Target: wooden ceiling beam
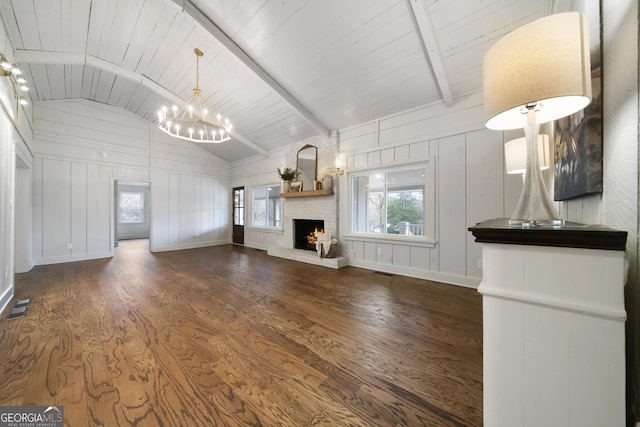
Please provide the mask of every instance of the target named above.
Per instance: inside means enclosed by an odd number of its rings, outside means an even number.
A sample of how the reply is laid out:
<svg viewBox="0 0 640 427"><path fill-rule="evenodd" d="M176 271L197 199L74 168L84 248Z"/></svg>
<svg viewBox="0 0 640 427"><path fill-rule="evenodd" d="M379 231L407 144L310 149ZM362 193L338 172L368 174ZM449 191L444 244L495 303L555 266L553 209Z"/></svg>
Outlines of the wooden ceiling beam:
<svg viewBox="0 0 640 427"><path fill-rule="evenodd" d="M208 32L213 36L233 55L244 64L258 77L264 82L274 91L300 115L304 119L322 135L329 138L331 131L279 83L257 63L240 47L230 38L202 12L188 0L172 0L179 6Z"/></svg>
<svg viewBox="0 0 640 427"><path fill-rule="evenodd" d="M427 0L407 0L410 4L414 22L424 54L433 71L435 79L437 83L446 106L450 107L454 105L454 99L447 72L435 29L428 8Z"/></svg>

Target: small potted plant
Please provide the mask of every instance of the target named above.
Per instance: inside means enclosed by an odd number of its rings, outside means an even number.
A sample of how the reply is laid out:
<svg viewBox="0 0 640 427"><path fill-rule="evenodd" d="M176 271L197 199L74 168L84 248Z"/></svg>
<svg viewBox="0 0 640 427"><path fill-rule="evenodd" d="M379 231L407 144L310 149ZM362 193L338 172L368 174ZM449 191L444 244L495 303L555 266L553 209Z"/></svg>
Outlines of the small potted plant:
<svg viewBox="0 0 640 427"><path fill-rule="evenodd" d="M291 181L295 180L298 176L298 172L290 167L286 167L282 168L277 168L278 174L282 181L282 192L289 192L290 186Z"/></svg>

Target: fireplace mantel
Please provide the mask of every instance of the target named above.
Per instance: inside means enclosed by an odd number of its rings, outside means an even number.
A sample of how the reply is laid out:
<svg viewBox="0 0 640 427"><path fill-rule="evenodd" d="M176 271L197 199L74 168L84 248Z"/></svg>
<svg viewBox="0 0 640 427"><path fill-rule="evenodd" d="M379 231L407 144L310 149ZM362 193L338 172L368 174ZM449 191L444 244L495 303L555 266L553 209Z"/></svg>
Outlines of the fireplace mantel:
<svg viewBox="0 0 640 427"><path fill-rule="evenodd" d="M322 190L302 191L298 191L281 193L279 197L286 198L306 197L323 196L328 196L333 195L333 190L329 189L320 189Z"/></svg>

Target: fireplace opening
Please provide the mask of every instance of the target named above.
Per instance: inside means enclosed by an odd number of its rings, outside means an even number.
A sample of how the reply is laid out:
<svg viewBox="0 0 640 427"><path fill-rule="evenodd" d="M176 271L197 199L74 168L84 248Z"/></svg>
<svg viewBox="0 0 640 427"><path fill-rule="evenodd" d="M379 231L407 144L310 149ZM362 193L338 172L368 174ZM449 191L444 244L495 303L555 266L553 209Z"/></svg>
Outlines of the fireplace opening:
<svg viewBox="0 0 640 427"><path fill-rule="evenodd" d="M317 233L324 233L324 221L322 220L294 219L294 246L296 249L300 249L316 251Z"/></svg>

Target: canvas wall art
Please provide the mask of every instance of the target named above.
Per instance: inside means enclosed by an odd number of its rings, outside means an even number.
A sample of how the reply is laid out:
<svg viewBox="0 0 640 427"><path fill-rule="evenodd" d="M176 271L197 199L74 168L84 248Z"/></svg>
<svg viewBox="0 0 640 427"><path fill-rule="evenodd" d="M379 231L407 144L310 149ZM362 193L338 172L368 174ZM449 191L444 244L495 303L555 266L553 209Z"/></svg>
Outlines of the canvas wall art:
<svg viewBox="0 0 640 427"><path fill-rule="evenodd" d="M602 191L602 149L603 145L602 128L602 74L601 51L601 25L599 1L595 0L587 0L585 5L590 27L592 91L592 102L587 108L573 115L556 121L554 128L554 148L555 152L554 177L554 200L559 201L571 199Z"/></svg>

